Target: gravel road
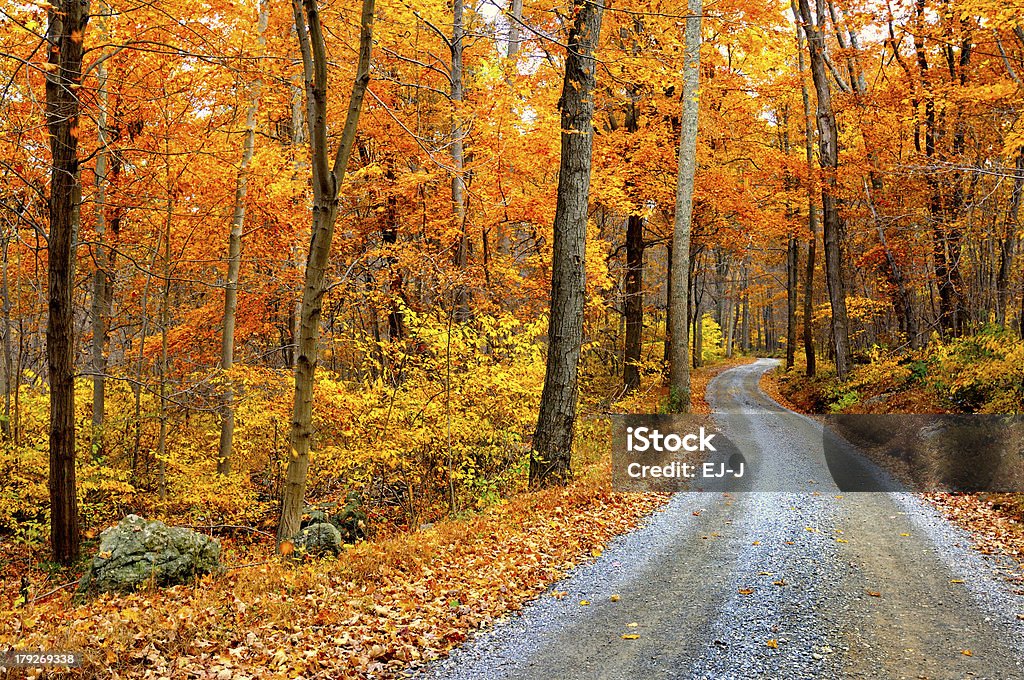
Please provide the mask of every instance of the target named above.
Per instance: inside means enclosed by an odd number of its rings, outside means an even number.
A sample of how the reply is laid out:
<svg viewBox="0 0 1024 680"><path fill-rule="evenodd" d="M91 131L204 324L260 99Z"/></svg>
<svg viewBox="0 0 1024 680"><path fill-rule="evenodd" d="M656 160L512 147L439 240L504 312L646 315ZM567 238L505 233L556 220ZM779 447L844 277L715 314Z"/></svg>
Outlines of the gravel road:
<svg viewBox="0 0 1024 680"><path fill-rule="evenodd" d="M708 399L719 421L747 460L758 463L762 474L755 484L774 483L789 491L679 493L642 527L613 541L598 560L580 567L552 589L569 593L562 600L546 595L425 670L421 676L440 679L527 678L554 680L581 678L638 679L647 678L1023 678L1024 602L998 574L1013 567L969 550L967 537L913 495L897 492L851 493L840 491L843 470L862 476L884 474L852 452L843 461L826 460L820 423L786 411L758 388L759 377L775 362L761 360L722 373L708 386Z"/></svg>

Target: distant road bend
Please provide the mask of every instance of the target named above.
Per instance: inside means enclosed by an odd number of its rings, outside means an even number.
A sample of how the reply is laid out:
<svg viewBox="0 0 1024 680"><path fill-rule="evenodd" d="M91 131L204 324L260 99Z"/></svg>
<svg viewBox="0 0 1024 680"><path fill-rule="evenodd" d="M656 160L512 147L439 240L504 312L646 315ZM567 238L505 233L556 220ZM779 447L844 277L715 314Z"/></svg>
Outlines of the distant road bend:
<svg viewBox="0 0 1024 680"><path fill-rule="evenodd" d="M502 622L425 671L424 676L439 679L517 678L544 680L678 678L1024 678L1022 655L1024 600L997 574L1008 567L969 550L965 536L913 495L898 492L842 493L832 480L871 473L872 466L854 455L838 463L825 458L821 425L808 417L775 417L783 408L759 390L759 377L776 362L764 359L723 372L708 385L708 401L744 457L792 490L807 485L807 492L679 493L643 527L612 542L599 559L580 568L554 587L569 594L563 598L542 597L519 616Z"/></svg>

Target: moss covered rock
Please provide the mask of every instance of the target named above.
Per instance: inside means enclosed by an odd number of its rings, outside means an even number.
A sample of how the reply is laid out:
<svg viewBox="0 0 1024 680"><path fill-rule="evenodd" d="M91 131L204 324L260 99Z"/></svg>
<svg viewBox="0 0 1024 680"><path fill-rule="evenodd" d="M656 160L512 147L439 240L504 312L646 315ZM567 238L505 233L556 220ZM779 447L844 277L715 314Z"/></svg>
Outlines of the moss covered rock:
<svg viewBox="0 0 1024 680"><path fill-rule="evenodd" d="M79 590L103 592L114 591L127 592L151 582L161 587L188 583L196 577L219 569L220 544L217 540L187 528L169 527L161 521L148 521L136 515L128 515L119 524L104 531L101 535L99 551L91 563Z"/></svg>

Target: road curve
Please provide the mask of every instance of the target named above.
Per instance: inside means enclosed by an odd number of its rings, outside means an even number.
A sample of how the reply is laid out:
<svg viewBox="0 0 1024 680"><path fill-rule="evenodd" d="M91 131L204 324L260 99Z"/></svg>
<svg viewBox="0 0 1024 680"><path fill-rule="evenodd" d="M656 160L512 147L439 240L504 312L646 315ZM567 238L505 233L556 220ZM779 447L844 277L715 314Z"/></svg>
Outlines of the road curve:
<svg viewBox="0 0 1024 680"><path fill-rule="evenodd" d="M1024 637L1024 602L998 574L1009 567L970 551L967 537L912 495L898 492L844 493L835 480L851 468L858 474L875 474L874 467L852 454L837 465L825 455L821 426L814 420L789 413L759 389L759 378L775 362L761 360L724 372L709 384L707 397L719 421L748 461L757 461L762 480L785 480L779 487L802 492L679 493L643 527L615 540L597 561L582 566L552 588L569 593L563 598L544 597L423 671L422 677L445 679L510 678L562 679L721 678L1024 678L1020 644Z"/></svg>

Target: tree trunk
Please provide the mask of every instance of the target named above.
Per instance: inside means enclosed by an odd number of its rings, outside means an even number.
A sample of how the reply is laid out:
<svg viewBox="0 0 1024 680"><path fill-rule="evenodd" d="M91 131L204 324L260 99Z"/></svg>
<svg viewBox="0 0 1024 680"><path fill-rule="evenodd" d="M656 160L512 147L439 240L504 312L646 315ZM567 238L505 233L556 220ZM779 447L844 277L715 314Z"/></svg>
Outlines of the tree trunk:
<svg viewBox="0 0 1024 680"><path fill-rule="evenodd" d="M673 256L671 240L666 243L666 300L664 326L664 350L663 359L664 375L667 385L670 381L668 369L670 365L672 354L672 306Z"/></svg>
<svg viewBox="0 0 1024 680"><path fill-rule="evenodd" d="M160 359L158 369L159 427L156 454L158 473L158 492L160 500L167 500L167 479L166 470L168 419L168 404L167 387L169 376L169 344L170 298L173 266L171 259L171 230L173 218L174 201L169 169L168 172L168 189L169 193L164 238L164 286L160 306L160 324L161 340ZM168 163L171 157L168 147L165 151Z"/></svg>
<svg viewBox="0 0 1024 680"><path fill-rule="evenodd" d="M1006 326L1009 288L1009 280L1013 265L1020 227L1019 222L1019 217L1022 200L1024 193L1024 148L1018 154L1015 165L1015 175L1012 187L1010 203L1007 213L1005 232L999 243L1000 249L1000 263L996 279L997 311L997 323L1002 326ZM1024 328L1024 317L1020 323Z"/></svg>
<svg viewBox="0 0 1024 680"><path fill-rule="evenodd" d="M850 369L850 359L848 318L842 269L843 261L842 233L843 227L839 213L838 178L838 135L835 116L832 107L830 86L824 61L824 40L819 28L815 25L808 0L799 0L799 7L807 40L812 77L817 95L817 110L816 114L819 137L819 163L823 173L822 190L823 224L826 279L832 311L832 329L837 376L842 380L846 378Z"/></svg>
<svg viewBox="0 0 1024 680"><path fill-rule="evenodd" d="M0 421L4 438L11 439L14 431L12 425L12 391L17 389L19 382L19 377L14 374L14 366L11 336L13 329L11 321L11 308L9 277L9 248L12 235L4 233L2 239L2 268L0 272L0 300L2 300L3 326L4 399L3 417Z"/></svg>
<svg viewBox="0 0 1024 680"><path fill-rule="evenodd" d="M592 56L599 40L604 0L573 0L573 24L569 33L564 82L560 101L561 113L561 152L556 210L553 228L552 277L546 372L530 464L530 482L534 487L566 483L571 473L571 453L577 404L577 379L582 340L585 296L585 245L591 170L596 62Z"/></svg>
<svg viewBox="0 0 1024 680"><path fill-rule="evenodd" d="M800 24L800 16L795 0L791 0L791 8L796 22L798 66L801 82L804 128L805 159L808 179L807 184L808 224L809 229L804 287L803 312L803 339L806 367L805 372L807 376L812 377L816 374L816 361L813 331L813 304L817 230L817 207L814 194L813 173L813 129L808 89L804 78L805 68L803 45L804 34Z"/></svg>
<svg viewBox="0 0 1024 680"><path fill-rule="evenodd" d="M729 274L730 264L730 258L729 251L723 248L717 248L714 253L715 261L715 320L719 327L724 330L726 326L726 315L727 279Z"/></svg>
<svg viewBox="0 0 1024 680"><path fill-rule="evenodd" d="M339 191L350 159L363 100L369 82L373 16L375 0L363 0L362 6L358 64L341 139L332 166L329 161L327 130L328 58L317 0L293 0L293 14L303 62L304 81L307 100L309 139L312 157L313 212L310 246L306 262L295 366L295 389L290 437L290 453L282 496L281 515L278 530L278 546L292 539L299 531L303 507L310 452L314 433L312 421L314 377L318 361L320 322L326 272L338 209Z"/></svg>
<svg viewBox="0 0 1024 680"><path fill-rule="evenodd" d="M228 271L226 280L222 338L221 369L227 373L233 366L237 302L237 292L240 270L242 245L250 164L254 154L255 131L262 81L258 79L251 84L250 99L246 114L245 132L242 154L237 175L232 222L229 236L228 257ZM221 427L217 468L219 474L226 475L230 473L234 430L234 391L230 378L226 378L221 408ZM264 35L268 22L268 5L266 0L260 0L258 8L258 55L262 56L265 43Z"/></svg>
<svg viewBox="0 0 1024 680"><path fill-rule="evenodd" d="M54 561L69 566L78 558L80 545L75 469L74 352L73 284L75 228L79 221L80 206L78 142L80 102L78 96L82 74L83 38L89 17L87 4L73 0L55 0L48 8L48 61L54 68L46 74L46 114L52 158L49 211L48 262L49 301L46 346L50 392L49 485L51 524L50 534Z"/></svg>
<svg viewBox="0 0 1024 680"><path fill-rule="evenodd" d="M694 316L692 321L694 338L692 352L692 365L695 369L703 366L703 329L702 316L703 314L701 302L697 302L694 307Z"/></svg>
<svg viewBox="0 0 1024 680"><path fill-rule="evenodd" d="M464 0L453 0L453 29L450 44L451 64L450 73L451 83L450 94L453 106L451 155L452 159L451 195L453 210L453 222L458 238L455 253L455 264L460 276L464 276L468 263L470 243L467 228L466 201L465 192L466 188L464 166L465 162L463 112L461 108L464 97L463 68L463 48L464 28L463 24ZM454 289L454 298L455 320L464 323L470 319L470 293L465 283L459 282Z"/></svg>
<svg viewBox="0 0 1024 680"><path fill-rule="evenodd" d="M628 393L640 385L639 364L642 358L643 306L643 218L638 215L630 215L627 222L626 247L626 261L627 267L624 290L625 326L625 341L623 375L624 391Z"/></svg>
<svg viewBox="0 0 1024 680"><path fill-rule="evenodd" d="M394 171L393 160L389 158L386 164L385 176L391 188L386 198L385 221L381 231L382 242L387 253L385 260L391 272L391 281L389 285L391 297L390 307L388 315L388 337L390 341L402 340L406 335L405 309L408 303L404 289L405 279L404 274L401 269L395 270L398 259L393 253L393 247L398 241L398 200L393 188L396 177Z"/></svg>
<svg viewBox="0 0 1024 680"><path fill-rule="evenodd" d="M725 313L725 319L726 323L725 330L725 354L726 358L732 358L734 353L734 340L736 325L736 312L738 308L732 296L731 285L728 290L729 298L728 297Z"/></svg>
<svg viewBox="0 0 1024 680"><path fill-rule="evenodd" d="M165 500L167 493L166 463L168 410L167 387L169 371L168 354L169 344L170 301L173 268L171 247L172 229L177 193L177 189L171 166L172 155L169 136L164 136L165 183L167 198L162 237L158 239L157 251L154 255L154 263L158 256L161 240L163 245L162 263L163 271L163 287L159 303L160 359L156 366L157 393L159 400L158 413L159 429L155 455L158 471L158 491L160 500ZM164 109L164 126L170 128L170 112ZM147 458L146 469L148 474L150 466L150 460ZM140 352L140 371L144 354Z"/></svg>
<svg viewBox="0 0 1024 680"><path fill-rule="evenodd" d="M92 417L92 454L95 459L103 455L103 429L105 414L105 381L107 369L106 346L108 341L107 318L110 313L112 294L112 269L106 255L106 194L109 150L108 121L108 74L105 61L97 66L97 155L95 169L94 211L96 238L91 309L91 354L93 390ZM99 8L100 31L103 41L108 39L106 24L109 8L106 2L101 2Z"/></svg>
<svg viewBox="0 0 1024 680"><path fill-rule="evenodd" d="M507 58L513 59L518 53L520 48L521 42L520 38L521 30L520 22L522 18L523 0L512 0L511 5L511 13L508 40Z"/></svg>
<svg viewBox="0 0 1024 680"><path fill-rule="evenodd" d="M741 351L745 354L749 354L751 349L750 299L749 290L749 270L750 264L749 259L744 264L743 271L741 325L741 336L740 341Z"/></svg>
<svg viewBox="0 0 1024 680"><path fill-rule="evenodd" d="M797 299L799 256L799 245L795 236L791 236L788 241L787 256L787 329L786 352L786 368L790 369L794 367L797 339Z"/></svg>
<svg viewBox="0 0 1024 680"><path fill-rule="evenodd" d="M673 255L679 266L673 267L672 298L668 303L672 308L672 327L673 343L670 363L669 412L686 413L690 411L690 370L688 328L689 261L694 185L696 170L696 146L698 127L698 108L699 64L701 37L702 0L689 0L685 31L685 54L684 58L681 126L673 238Z"/></svg>

